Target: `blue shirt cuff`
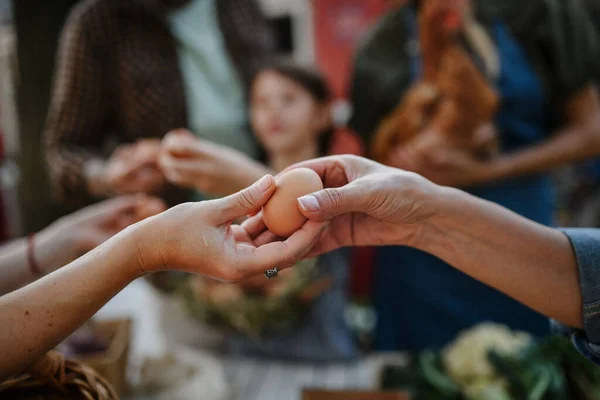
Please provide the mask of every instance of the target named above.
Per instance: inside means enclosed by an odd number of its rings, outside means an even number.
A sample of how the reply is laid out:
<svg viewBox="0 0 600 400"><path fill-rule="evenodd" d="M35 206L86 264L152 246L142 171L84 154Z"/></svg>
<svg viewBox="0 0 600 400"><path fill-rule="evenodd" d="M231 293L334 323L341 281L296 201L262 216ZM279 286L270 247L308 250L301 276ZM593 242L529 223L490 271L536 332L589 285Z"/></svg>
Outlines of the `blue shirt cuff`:
<svg viewBox="0 0 600 400"><path fill-rule="evenodd" d="M595 364L600 365L600 346L592 343L588 339L584 331L571 328L561 324L557 321L551 320L551 325L553 332L561 335L570 339L570 340L579 353Z"/></svg>
<svg viewBox="0 0 600 400"><path fill-rule="evenodd" d="M593 343L600 344L600 229L561 229L569 239L575 254L579 272L583 306L583 312L586 342L589 344Z"/></svg>

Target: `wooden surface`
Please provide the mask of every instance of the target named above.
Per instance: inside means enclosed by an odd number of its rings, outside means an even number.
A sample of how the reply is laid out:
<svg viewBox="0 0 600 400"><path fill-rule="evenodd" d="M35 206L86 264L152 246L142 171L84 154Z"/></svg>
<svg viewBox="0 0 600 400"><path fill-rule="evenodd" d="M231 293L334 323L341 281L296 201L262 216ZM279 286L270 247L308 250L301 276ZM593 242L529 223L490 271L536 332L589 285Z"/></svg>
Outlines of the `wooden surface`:
<svg viewBox="0 0 600 400"><path fill-rule="evenodd" d="M337 391L315 390L305 390L303 394L303 400L411 400L407 393L401 393L393 392L395 393L370 392L348 391Z"/></svg>

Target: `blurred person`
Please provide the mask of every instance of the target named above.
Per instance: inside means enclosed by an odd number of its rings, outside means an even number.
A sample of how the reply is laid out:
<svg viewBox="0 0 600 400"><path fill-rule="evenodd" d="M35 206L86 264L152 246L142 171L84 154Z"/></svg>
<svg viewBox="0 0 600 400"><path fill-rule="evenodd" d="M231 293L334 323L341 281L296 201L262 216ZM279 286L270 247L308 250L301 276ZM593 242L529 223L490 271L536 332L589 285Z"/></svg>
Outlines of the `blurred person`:
<svg viewBox="0 0 600 400"><path fill-rule="evenodd" d="M252 129L264 151L264 161L272 171L278 172L295 163L328 154L331 148L335 133L331 117L331 93L324 77L312 69L286 63L278 63L263 68L254 76L250 88L250 118ZM281 334L269 334L259 339L238 333L226 336L226 347L231 353L307 361L327 361L351 359L358 355L344 318L348 276L348 254L344 250L321 256L318 261L318 276L332 281L330 286L311 305L298 330ZM174 131L165 138L160 164L170 182L192 187L202 191L216 191L224 194L251 183L261 171L251 168L254 162L235 151L194 137L190 132ZM229 167L223 159L234 160L238 165L240 179L234 182L223 179L217 186L208 187L204 171L208 168L222 169ZM300 267L275 281L266 281L262 278L241 284L243 288L261 292L263 296L279 292L283 279L294 279L293 274L302 274ZM233 296L231 288L224 288L228 297Z"/></svg>
<svg viewBox="0 0 600 400"><path fill-rule="evenodd" d="M5 325L0 332L0 346L2 353L0 360L0 381L18 373L39 359L58 344L133 280L153 272L173 268L231 282L261 273L267 269L277 267L283 270L299 259L311 248L325 224L310 221L286 240L258 247L240 226L230 224L232 220L259 211L275 191L275 182L272 176L265 176L260 181L243 191L219 200L182 204L128 227L89 253L29 285L0 297L0 320Z"/></svg>
<svg viewBox="0 0 600 400"><path fill-rule="evenodd" d="M499 96L499 108L486 134L498 135L502 153L483 160L452 149L439 148L422 158L416 158L412 148L399 146L389 148L390 165L415 171L439 184L464 187L471 194L495 202L539 223L549 225L553 224L554 194L549 172L559 166L598 155L600 151L600 111L595 84L598 56L597 37L580 2L570 0L498 1L476 1L439 3L473 11L460 14L460 42L478 69L484 72ZM443 346L460 331L481 321L492 320L538 335L548 333L548 324L544 318L511 299L452 268L440 259L419 250L405 247L386 247L378 250L374 289L374 299L378 317L375 347L380 350L417 349ZM412 83L420 78L422 57L419 51L419 10L424 1L400 1L364 39L356 55L351 97L354 111L350 124L371 146L377 138L372 134L401 101Z"/></svg>
<svg viewBox="0 0 600 400"><path fill-rule="evenodd" d="M245 88L258 67L271 57L273 46L271 33L255 0L85 0L74 7L67 20L61 37L53 91L45 132L46 155L54 188L63 201L84 202L96 197L139 192L162 194L172 204L188 199L185 192L168 185L157 163L160 140L167 132L177 128L189 128L195 135L234 149L250 158L258 156L258 147L246 127ZM236 168L227 168L219 174L230 174L227 179L236 179Z"/></svg>
<svg viewBox="0 0 600 400"><path fill-rule="evenodd" d="M160 199L143 196L122 196L90 206L72 214L63 217L38 233L30 235L27 239L14 240L0 247L0 295L10 292L40 277L48 274L98 246L126 227L143 219L164 211L166 207Z"/></svg>
<svg viewBox="0 0 600 400"><path fill-rule="evenodd" d="M159 163L170 183L217 195L228 195L247 186L268 171L278 171L295 162L335 152L339 141L349 139L333 127L329 89L323 77L310 69L287 63L276 63L259 70L252 80L250 94L249 114L252 130L261 148L260 165L240 152L195 136L191 131L183 129L172 130L164 139ZM354 154L361 152L358 143L347 143L344 147ZM237 172L233 178L229 169Z"/></svg>

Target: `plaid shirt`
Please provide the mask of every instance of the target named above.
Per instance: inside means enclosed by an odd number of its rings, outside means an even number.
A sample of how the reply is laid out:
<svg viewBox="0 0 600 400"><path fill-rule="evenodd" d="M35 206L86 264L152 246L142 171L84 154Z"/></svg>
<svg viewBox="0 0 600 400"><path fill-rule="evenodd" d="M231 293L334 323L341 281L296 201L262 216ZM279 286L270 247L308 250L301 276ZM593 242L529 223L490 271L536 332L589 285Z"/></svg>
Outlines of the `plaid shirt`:
<svg viewBox="0 0 600 400"><path fill-rule="evenodd" d="M45 148L52 183L60 200L81 203L91 201L83 169L89 158L106 158L117 144L131 142L141 138L162 138L169 130L187 126L186 104L183 78L179 68L175 41L168 29L165 16L169 10L185 4L187 0L85 0L73 9L67 21L61 38L53 93L44 134ZM217 0L218 15L226 46L232 60L246 84L259 66L269 59L273 49L272 35L255 0ZM183 200L183 191L171 188L165 196L171 204Z"/></svg>

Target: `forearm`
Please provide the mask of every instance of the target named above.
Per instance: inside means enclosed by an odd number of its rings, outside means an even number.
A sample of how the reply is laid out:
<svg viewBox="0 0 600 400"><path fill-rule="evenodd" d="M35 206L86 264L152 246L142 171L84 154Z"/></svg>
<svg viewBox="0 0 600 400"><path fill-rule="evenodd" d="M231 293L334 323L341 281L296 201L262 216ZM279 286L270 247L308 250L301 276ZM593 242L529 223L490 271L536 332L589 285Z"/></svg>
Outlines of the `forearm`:
<svg viewBox="0 0 600 400"><path fill-rule="evenodd" d="M475 198L457 190L448 188L442 190L443 195L439 199L436 214L423 229L418 247L444 260L459 270L525 304L542 314L574 327L582 327L582 302L577 265L569 240L560 232L530 221L497 205Z"/></svg>
<svg viewBox="0 0 600 400"><path fill-rule="evenodd" d="M17 289L27 284L40 277L38 274L46 274L68 263L73 260L73 244L64 235L55 233L51 226L34 237L31 243L31 250L28 239L18 239L0 248L0 276L2 276L0 283L0 296ZM28 252L32 251L33 261L29 259ZM35 267L31 264L35 262Z"/></svg>
<svg viewBox="0 0 600 400"><path fill-rule="evenodd" d="M574 126L561 131L548 140L532 147L510 154L501 156L493 162L495 166L495 178L500 179L544 172L560 166L600 155L600 124L595 121L592 125L580 126Z"/></svg>
<svg viewBox="0 0 600 400"><path fill-rule="evenodd" d="M34 275L29 265L27 257L27 240L21 239L8 244L0 248L0 275L2 278L0 281L0 296L4 294L12 291L20 287L34 279Z"/></svg>
<svg viewBox="0 0 600 400"><path fill-rule="evenodd" d="M557 132L548 140L536 146L499 158L496 164L500 177L509 177L542 172L570 163L596 156L600 153L600 104L596 87L590 84L570 96L565 103L564 114L569 123L567 127Z"/></svg>
<svg viewBox="0 0 600 400"><path fill-rule="evenodd" d="M73 331L87 320L112 297L140 274L137 267L133 231L129 228L104 244L67 266L31 284L0 298L0 319L5 327L0 332L0 381L22 370L66 338Z"/></svg>

